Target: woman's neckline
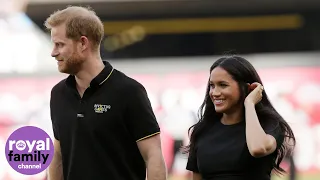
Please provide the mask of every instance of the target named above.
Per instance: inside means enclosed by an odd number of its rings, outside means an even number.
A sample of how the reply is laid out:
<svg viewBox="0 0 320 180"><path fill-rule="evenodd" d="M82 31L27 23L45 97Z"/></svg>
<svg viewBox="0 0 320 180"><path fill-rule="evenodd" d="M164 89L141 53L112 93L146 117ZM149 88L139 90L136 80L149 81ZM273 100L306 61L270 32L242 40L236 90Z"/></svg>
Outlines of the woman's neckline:
<svg viewBox="0 0 320 180"><path fill-rule="evenodd" d="M238 122L231 124L226 124L222 123L221 119L220 118L219 123L223 126L230 127L240 125L244 123L244 120L242 120Z"/></svg>

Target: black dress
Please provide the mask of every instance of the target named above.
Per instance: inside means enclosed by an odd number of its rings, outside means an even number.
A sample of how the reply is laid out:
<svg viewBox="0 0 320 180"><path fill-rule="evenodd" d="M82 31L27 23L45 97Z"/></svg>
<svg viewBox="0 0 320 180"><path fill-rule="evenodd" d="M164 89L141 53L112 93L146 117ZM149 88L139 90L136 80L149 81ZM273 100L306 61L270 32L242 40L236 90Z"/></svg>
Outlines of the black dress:
<svg viewBox="0 0 320 180"><path fill-rule="evenodd" d="M217 121L200 136L195 144L195 153L190 153L186 169L201 174L203 180L270 180L270 176L273 165L273 162L277 154L277 150L283 142L283 137L279 126L271 125L264 127L265 132L275 137L277 144L277 148L274 153L264 157L258 158L253 157L249 152L246 142L245 125L245 120L233 125L225 125L218 121Z"/></svg>

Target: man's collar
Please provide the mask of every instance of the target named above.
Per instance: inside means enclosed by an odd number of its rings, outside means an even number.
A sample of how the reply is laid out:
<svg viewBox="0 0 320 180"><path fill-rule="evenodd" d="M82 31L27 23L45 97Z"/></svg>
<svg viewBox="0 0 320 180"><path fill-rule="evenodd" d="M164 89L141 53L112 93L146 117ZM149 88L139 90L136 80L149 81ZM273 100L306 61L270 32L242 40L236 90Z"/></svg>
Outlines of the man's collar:
<svg viewBox="0 0 320 180"><path fill-rule="evenodd" d="M114 69L110 63L106 61L103 61L103 63L105 66L101 72L90 82L90 87L98 87L104 83L111 75ZM66 80L66 84L67 86L72 88L76 88L76 83L75 76L73 75L69 75Z"/></svg>

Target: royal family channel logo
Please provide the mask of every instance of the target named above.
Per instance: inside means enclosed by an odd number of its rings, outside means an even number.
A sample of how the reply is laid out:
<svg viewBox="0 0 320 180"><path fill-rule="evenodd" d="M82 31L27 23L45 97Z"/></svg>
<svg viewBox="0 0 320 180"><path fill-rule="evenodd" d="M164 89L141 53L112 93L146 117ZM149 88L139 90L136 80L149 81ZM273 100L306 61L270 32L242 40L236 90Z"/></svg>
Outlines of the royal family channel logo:
<svg viewBox="0 0 320 180"><path fill-rule="evenodd" d="M51 162L53 157L54 149L53 143L49 135L43 130L37 127L31 126L26 126L18 129L13 132L9 137L6 143L5 150L7 160L11 167L18 172L22 174L28 175L32 175L37 174L47 169Z"/></svg>

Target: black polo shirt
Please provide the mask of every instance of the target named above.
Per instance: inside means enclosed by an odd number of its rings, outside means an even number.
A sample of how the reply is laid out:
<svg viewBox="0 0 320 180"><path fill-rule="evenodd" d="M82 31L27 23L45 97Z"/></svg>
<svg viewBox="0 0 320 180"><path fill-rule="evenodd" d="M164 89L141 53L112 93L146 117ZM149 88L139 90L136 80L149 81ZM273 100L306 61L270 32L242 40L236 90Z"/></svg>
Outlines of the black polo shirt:
<svg viewBox="0 0 320 180"><path fill-rule="evenodd" d="M51 93L51 98L50 105L54 136L60 143L62 155L63 171L65 180L100 180L104 179L117 180L145 180L146 176L146 166L137 146L136 142L152 135L158 134L160 130L145 89L141 84L112 67L108 62L105 62L105 67L99 75L92 80L89 87L81 98L76 88L75 77L71 75L54 86Z"/></svg>

